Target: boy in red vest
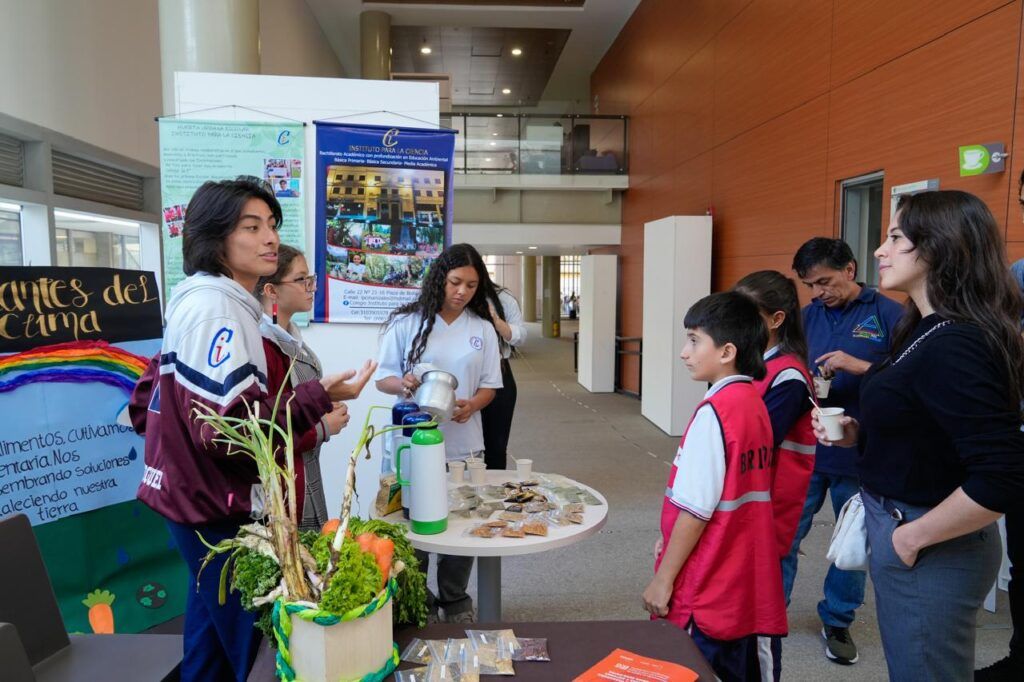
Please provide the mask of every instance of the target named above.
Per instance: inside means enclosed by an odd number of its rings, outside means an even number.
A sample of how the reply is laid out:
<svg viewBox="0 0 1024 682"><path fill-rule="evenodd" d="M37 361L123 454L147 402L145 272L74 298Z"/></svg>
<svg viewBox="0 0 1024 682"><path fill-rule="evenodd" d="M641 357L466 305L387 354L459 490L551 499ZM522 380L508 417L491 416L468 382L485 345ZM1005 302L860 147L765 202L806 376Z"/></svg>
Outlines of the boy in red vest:
<svg viewBox="0 0 1024 682"><path fill-rule="evenodd" d="M755 303L736 291L710 295L694 304L685 316L686 340L680 355L694 380L713 384L695 411L678 450L669 478L661 516L661 538L656 546L655 576L642 595L646 608L653 617L666 618L688 631L721 680L762 680L762 669L771 677L773 666L769 647L758 648L757 636L786 635L787 625L770 490L776 461L771 423L761 396L751 382L766 375L763 355L768 333Z"/></svg>

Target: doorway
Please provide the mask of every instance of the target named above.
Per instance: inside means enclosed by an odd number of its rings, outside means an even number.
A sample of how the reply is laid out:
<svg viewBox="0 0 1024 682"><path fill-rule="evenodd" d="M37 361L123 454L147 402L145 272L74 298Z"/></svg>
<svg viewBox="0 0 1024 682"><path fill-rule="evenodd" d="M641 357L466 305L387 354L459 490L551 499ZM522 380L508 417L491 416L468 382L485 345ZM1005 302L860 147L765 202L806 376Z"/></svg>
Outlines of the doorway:
<svg viewBox="0 0 1024 682"><path fill-rule="evenodd" d="M882 205L884 173L880 171L840 181L841 238L850 246L858 265L858 279L871 286L878 286L879 280L877 263L873 255L874 250L880 245L882 229Z"/></svg>

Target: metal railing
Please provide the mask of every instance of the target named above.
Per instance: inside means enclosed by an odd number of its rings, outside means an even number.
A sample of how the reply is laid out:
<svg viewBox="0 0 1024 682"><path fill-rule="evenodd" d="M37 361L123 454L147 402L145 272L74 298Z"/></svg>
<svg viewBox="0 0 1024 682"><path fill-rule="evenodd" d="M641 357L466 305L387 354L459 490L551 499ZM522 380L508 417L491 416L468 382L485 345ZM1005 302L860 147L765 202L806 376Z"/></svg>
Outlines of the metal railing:
<svg viewBox="0 0 1024 682"><path fill-rule="evenodd" d="M559 115L504 113L454 113L441 115L441 124L457 130L455 172L466 174L523 174L564 175L572 174L619 175L628 173L627 117L611 115Z"/></svg>

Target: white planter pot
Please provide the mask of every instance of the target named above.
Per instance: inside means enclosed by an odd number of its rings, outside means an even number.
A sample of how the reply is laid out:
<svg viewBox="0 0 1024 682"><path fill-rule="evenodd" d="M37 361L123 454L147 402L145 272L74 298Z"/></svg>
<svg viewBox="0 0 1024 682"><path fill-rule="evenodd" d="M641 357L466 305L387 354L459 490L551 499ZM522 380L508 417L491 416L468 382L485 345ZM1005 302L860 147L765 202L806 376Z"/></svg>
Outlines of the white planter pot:
<svg viewBox="0 0 1024 682"><path fill-rule="evenodd" d="M305 682L336 682L360 679L383 668L393 655L392 601L390 598L384 606L369 616L326 626L306 621L296 616L291 616L292 631L289 645L296 679Z"/></svg>

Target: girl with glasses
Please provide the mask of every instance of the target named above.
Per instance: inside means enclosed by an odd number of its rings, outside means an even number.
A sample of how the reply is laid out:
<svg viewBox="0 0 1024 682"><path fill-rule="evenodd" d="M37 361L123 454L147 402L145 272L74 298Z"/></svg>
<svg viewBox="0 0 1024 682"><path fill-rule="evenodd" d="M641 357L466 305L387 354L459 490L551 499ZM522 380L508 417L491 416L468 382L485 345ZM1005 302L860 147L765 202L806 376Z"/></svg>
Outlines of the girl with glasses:
<svg viewBox="0 0 1024 682"><path fill-rule="evenodd" d="M268 390L274 396L283 383L287 393L296 385L322 378L323 372L319 357L304 343L299 328L291 321L295 314L311 311L316 287L316 275L310 272L303 252L284 243L278 247L277 271L259 279L256 292L264 310L260 326L267 363ZM300 530L319 530L329 518L322 482L319 460L322 445L347 425L349 418L346 405L340 403L297 439L294 450L302 455L296 458L296 472L297 508L302 509Z"/></svg>

